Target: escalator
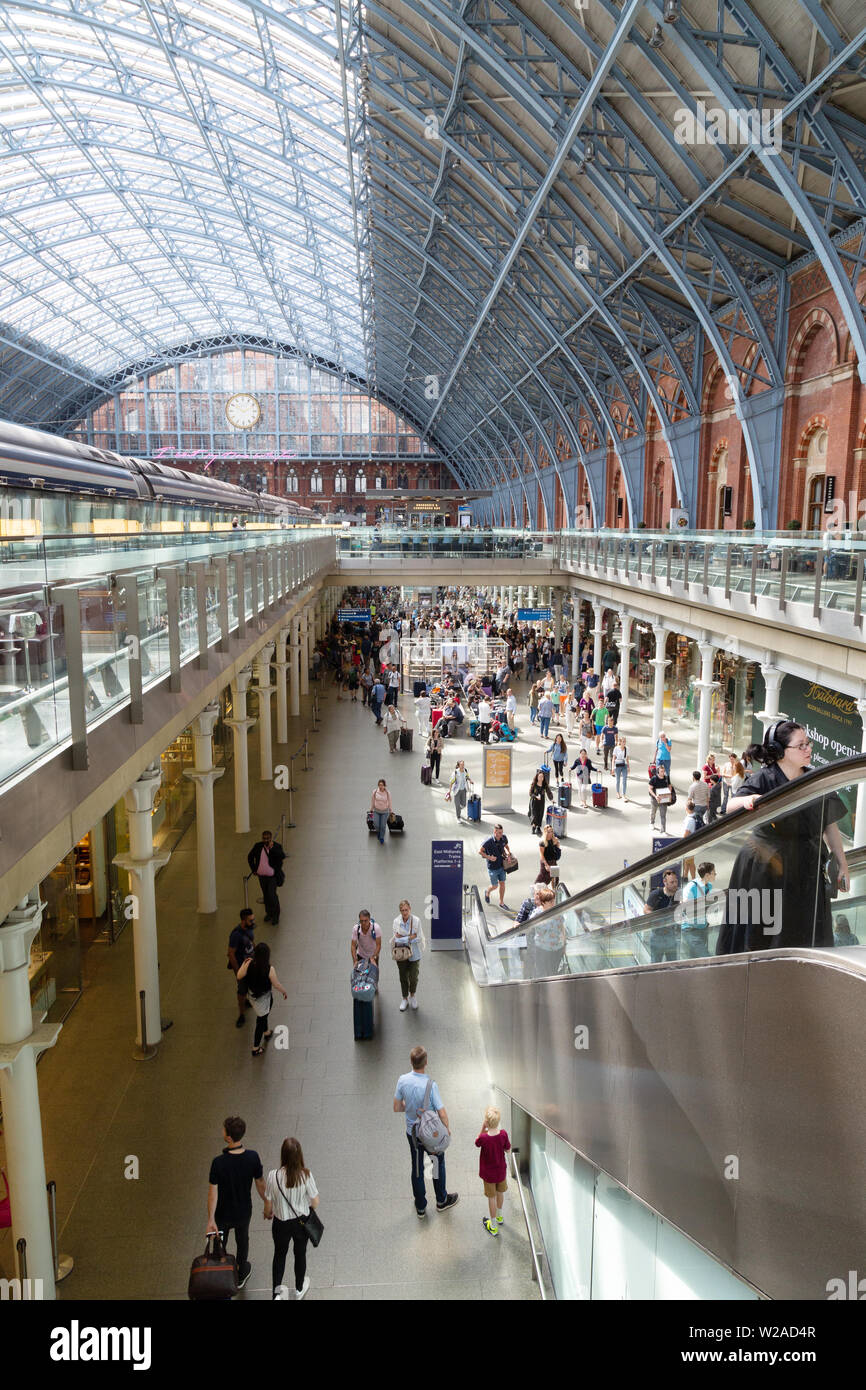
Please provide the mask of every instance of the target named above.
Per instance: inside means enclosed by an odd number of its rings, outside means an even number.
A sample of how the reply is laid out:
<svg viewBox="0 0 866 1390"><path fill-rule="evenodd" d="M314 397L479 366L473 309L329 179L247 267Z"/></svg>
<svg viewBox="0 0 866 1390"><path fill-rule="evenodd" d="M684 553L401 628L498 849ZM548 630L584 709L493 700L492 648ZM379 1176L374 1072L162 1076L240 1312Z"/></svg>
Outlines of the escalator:
<svg viewBox="0 0 866 1390"><path fill-rule="evenodd" d="M476 981L492 1082L510 1099L526 1181L540 1192L541 1176L530 1168L542 1140L574 1157L568 1183L559 1187L546 1243L563 1237L562 1204L566 1199L578 1229L565 1297L652 1297L678 1284L668 1253L680 1242L678 1260L704 1262L700 1276L682 1281L682 1297L825 1299L851 1297L866 1266L866 848L866 756L840 761L763 797L752 810L742 810L563 900L525 924L491 925L477 889L470 892L464 926L465 949ZM610 1265L613 1245L619 1274L612 1285L595 1272ZM846 858L851 887L838 890L839 850ZM656 1294L646 1292L647 1249L651 1244ZM615 1226L609 1213L632 1206L626 1226ZM653 912L666 871L670 897Z"/></svg>

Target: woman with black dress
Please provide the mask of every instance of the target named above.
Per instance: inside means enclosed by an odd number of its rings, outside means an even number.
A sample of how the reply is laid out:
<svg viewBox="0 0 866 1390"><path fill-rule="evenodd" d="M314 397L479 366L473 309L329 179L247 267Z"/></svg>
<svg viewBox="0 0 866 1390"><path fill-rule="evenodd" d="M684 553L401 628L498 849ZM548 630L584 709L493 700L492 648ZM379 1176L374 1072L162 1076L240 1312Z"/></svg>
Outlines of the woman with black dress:
<svg viewBox="0 0 866 1390"><path fill-rule="evenodd" d="M547 774L539 769L534 776L529 791L529 816L533 833L540 836L545 809L545 798L552 801L552 793L549 786Z"/></svg>
<svg viewBox="0 0 866 1390"><path fill-rule="evenodd" d="M738 854L732 870L716 950L716 955L780 947L832 947L834 943L826 867L831 857L835 862L839 890L849 891L850 876L838 824L846 814L846 807L837 793L831 793L755 828ZM810 773L811 744L803 727L791 721L778 721L767 730L762 744L750 747L748 753L753 762L763 764L759 771L753 771L728 803L727 813L753 809L765 794Z"/></svg>

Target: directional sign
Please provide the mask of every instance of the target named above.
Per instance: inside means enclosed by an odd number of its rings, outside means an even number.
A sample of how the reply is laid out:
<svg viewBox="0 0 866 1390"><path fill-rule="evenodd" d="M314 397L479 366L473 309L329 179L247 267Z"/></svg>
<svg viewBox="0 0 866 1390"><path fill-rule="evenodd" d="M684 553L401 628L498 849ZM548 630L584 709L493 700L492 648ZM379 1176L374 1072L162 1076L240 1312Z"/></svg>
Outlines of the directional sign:
<svg viewBox="0 0 866 1390"><path fill-rule="evenodd" d="M337 617L339 622L360 623L369 623L371 620L371 614L369 609L355 608L342 608L337 610Z"/></svg>
<svg viewBox="0 0 866 1390"><path fill-rule="evenodd" d="M548 621L552 620L552 611L550 607L542 608L518 608L517 613L517 620L523 622Z"/></svg>

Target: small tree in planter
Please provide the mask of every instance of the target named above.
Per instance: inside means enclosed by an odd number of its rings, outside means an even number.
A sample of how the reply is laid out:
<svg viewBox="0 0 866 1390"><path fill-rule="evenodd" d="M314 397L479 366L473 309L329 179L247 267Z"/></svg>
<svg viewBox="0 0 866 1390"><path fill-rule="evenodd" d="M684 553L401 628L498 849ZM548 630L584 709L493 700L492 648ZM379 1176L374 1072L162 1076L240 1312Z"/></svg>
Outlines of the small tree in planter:
<svg viewBox="0 0 866 1390"><path fill-rule="evenodd" d="M756 527L756 523L754 519L744 521L743 526L743 530L754 530Z"/></svg>
<svg viewBox="0 0 866 1390"><path fill-rule="evenodd" d="M794 531L798 531L802 529L802 522L798 519L792 519L787 524L787 529Z"/></svg>

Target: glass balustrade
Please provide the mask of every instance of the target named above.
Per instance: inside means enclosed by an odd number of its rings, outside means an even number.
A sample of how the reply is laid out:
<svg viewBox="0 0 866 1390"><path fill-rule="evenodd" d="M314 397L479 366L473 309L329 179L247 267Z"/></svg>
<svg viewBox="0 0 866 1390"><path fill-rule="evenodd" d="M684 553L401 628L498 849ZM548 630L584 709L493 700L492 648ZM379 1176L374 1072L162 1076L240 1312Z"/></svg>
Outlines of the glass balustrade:
<svg viewBox="0 0 866 1390"><path fill-rule="evenodd" d="M539 978L783 948L866 949L866 759L861 755L807 775L758 800L754 807L733 809L715 825L676 842L617 875L570 896L522 923L489 923L478 889L472 889L467 927L479 949L469 952L476 970L483 959L483 983Z"/></svg>

